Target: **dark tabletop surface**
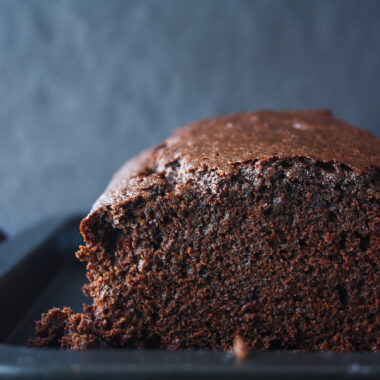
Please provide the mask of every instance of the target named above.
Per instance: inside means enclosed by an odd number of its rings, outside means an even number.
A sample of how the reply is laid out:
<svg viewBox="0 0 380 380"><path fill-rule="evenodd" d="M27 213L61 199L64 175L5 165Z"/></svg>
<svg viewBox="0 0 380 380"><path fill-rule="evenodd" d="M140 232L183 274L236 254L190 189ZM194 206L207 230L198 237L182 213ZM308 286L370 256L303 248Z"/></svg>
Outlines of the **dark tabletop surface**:
<svg viewBox="0 0 380 380"><path fill-rule="evenodd" d="M76 210L87 210L106 185L111 175L128 157L168 136L175 127L203 117L259 108L297 108L330 107L338 117L371 130L380 137L380 111L378 105L380 89L380 1L351 1L347 0L291 1L206 1L22 1L2 0L0 6L0 225L12 235L45 216Z"/></svg>

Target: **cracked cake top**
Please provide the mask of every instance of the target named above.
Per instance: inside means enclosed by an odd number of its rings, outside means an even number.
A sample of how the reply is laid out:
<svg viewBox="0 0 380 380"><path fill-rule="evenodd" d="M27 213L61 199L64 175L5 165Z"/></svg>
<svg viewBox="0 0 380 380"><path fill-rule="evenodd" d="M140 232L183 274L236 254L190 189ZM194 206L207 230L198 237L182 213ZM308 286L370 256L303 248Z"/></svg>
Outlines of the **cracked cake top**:
<svg viewBox="0 0 380 380"><path fill-rule="evenodd" d="M260 111L235 114L203 120L190 124L178 130L166 141L154 148L144 151L129 161L115 174L106 190L94 204L91 213L104 206L121 203L132 197L146 193L151 187L167 182L167 177L175 166L178 176L185 177L192 173L206 170L215 172L222 177L233 174L237 164L258 160L263 161L275 158L282 159L296 157L305 157L313 161L342 163L359 173L366 173L372 167L380 167L380 140L364 129L356 128L343 121L334 118L329 110L311 110L309 111Z"/></svg>

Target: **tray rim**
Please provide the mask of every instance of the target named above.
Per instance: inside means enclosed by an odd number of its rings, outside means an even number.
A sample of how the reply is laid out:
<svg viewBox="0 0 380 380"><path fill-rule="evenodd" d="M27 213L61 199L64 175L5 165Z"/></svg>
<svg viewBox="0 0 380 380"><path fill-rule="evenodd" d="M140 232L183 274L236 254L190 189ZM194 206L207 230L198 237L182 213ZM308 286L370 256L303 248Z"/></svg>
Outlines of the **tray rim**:
<svg viewBox="0 0 380 380"><path fill-rule="evenodd" d="M99 349L84 351L65 351L54 348L35 348L21 347L5 344L0 346L0 378L7 376L30 376L47 374L61 376L74 376L100 378L110 374L121 376L136 375L152 378L163 376L182 376L186 375L201 376L220 375L227 379L236 376L255 376L255 378L297 378L329 376L336 378L380 378L380 354L373 352L339 353L329 352L301 352L279 351L266 352L260 351L252 352L248 359L241 361L237 360L230 351L226 352L206 350L196 350L192 351L182 350L175 351L153 350L119 349ZM45 366L48 361L50 366Z"/></svg>

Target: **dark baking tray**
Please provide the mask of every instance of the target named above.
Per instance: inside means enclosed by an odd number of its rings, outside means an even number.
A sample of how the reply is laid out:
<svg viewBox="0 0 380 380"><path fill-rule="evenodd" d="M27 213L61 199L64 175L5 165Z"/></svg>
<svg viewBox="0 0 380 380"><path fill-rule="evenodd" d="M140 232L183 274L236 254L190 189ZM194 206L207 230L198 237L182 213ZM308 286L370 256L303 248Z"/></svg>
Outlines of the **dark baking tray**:
<svg viewBox="0 0 380 380"><path fill-rule="evenodd" d="M45 311L51 307L69 305L76 311L80 311L82 303L87 301L80 289L85 280L85 267L72 255L82 241L77 229L81 216L77 215L46 220L28 231L0 246L0 378L36 378L117 379L140 379L144 378L167 379L203 378L236 379L252 378L259 379L293 379L300 378L311 379L332 378L336 379L373 378L380 379L380 353L351 353L347 354L280 352L254 352L246 361L238 362L231 353L206 351L183 351L171 352L155 350L125 350L103 349L78 352L69 352L56 349L38 349L25 347L26 338L33 336L34 322Z"/></svg>

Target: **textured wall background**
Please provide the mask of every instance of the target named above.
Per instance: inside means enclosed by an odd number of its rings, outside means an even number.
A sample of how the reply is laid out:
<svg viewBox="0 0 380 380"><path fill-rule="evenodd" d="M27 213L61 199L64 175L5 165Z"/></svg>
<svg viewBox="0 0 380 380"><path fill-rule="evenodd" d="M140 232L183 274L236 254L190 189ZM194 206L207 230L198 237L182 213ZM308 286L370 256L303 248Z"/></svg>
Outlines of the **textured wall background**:
<svg viewBox="0 0 380 380"><path fill-rule="evenodd" d="M103 189L114 171L130 156L168 136L173 128L199 118L237 111L261 108L296 108L329 107L340 117L369 129L380 137L380 1L322 1L267 1L106 1L0 1L0 225L13 234L45 216L63 212L88 209Z"/></svg>

